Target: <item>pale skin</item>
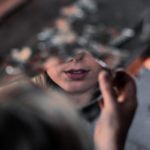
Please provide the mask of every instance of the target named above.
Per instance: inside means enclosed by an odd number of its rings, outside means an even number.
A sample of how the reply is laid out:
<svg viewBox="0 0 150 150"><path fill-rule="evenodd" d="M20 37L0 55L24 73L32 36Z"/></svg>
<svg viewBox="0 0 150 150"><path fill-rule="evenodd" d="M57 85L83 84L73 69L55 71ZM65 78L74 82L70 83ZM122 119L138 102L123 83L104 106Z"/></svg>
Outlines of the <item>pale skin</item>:
<svg viewBox="0 0 150 150"><path fill-rule="evenodd" d="M62 88L68 97L76 107L81 107L85 105L91 101L92 99L93 94L98 84L98 75L101 70L102 70L102 66L86 51L82 51L77 55L66 62L66 61L56 58L51 58L46 62L45 67L50 78ZM82 69L89 70L89 72L87 76L84 79L78 80L69 79L64 72L65 71L70 69Z"/></svg>
<svg viewBox="0 0 150 150"><path fill-rule="evenodd" d="M103 71L100 73L98 78L101 91L103 95L103 101L100 101L99 104L101 108L101 117L96 127L94 137L95 142L98 150L123 150L127 134L132 121L134 116L137 105L136 91L136 87L134 79L126 72L122 70L118 70L116 73L116 78L113 80L111 77L107 72ZM115 89L114 87L115 84Z"/></svg>
<svg viewBox="0 0 150 150"><path fill-rule="evenodd" d="M116 76L113 80L108 72L102 70L103 69L89 53L84 51L75 57L70 59L68 62L55 58L50 58L47 62L45 66L48 74L53 80L55 82L65 91L67 95L76 107L81 107L90 102L98 81L103 97L103 101L99 102L101 109L101 115L100 120L97 125L95 131L94 138L95 144L98 150L124 150L124 145L128 131L134 115L137 105L136 91L136 87L134 79L126 72L122 70L116 71ZM81 68L90 70L90 74L85 79L77 81L71 80L66 77L63 71L73 68L78 69Z"/></svg>

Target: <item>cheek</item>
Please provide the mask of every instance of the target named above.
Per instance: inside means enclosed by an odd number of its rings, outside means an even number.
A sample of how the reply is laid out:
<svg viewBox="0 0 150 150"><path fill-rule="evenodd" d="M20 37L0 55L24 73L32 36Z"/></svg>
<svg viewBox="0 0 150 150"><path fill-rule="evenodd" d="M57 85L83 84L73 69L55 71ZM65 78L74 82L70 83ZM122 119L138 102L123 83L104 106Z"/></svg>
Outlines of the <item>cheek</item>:
<svg viewBox="0 0 150 150"><path fill-rule="evenodd" d="M94 74L88 81L86 84L87 87L91 87L95 86L98 82L98 75Z"/></svg>
<svg viewBox="0 0 150 150"><path fill-rule="evenodd" d="M73 93L84 92L89 90L97 85L97 82L93 83L95 82L91 82L85 81L87 82L82 81L80 82L67 82L66 84L60 83L60 87L64 89L65 91Z"/></svg>
<svg viewBox="0 0 150 150"><path fill-rule="evenodd" d="M47 72L50 78L59 86L63 89L65 90L66 84L67 83L65 79L64 78L63 74L60 70L59 72L59 68L58 70L55 66L55 68L48 70Z"/></svg>
<svg viewBox="0 0 150 150"><path fill-rule="evenodd" d="M104 69L100 66L100 65L96 63L95 65L94 63L92 69L93 67L92 73L94 78L95 77L97 80L98 78L99 73Z"/></svg>
<svg viewBox="0 0 150 150"><path fill-rule="evenodd" d="M93 70L92 68L91 74L88 79L88 83L89 81L88 85L95 85L98 81L98 76L101 71L102 71L102 67L98 64L93 64L93 68L92 66Z"/></svg>
<svg viewBox="0 0 150 150"><path fill-rule="evenodd" d="M59 84L56 82L58 82L60 77L59 76L59 75L56 70L57 69L52 69L52 68L48 70L47 69L47 73L52 80L56 83Z"/></svg>

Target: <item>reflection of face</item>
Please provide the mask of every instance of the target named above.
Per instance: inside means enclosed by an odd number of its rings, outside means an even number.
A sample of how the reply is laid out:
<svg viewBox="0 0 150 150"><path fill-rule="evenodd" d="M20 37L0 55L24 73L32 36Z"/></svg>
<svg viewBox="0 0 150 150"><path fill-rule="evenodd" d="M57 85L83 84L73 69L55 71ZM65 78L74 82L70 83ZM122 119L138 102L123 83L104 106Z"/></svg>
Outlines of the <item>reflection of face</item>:
<svg viewBox="0 0 150 150"><path fill-rule="evenodd" d="M63 89L68 92L73 93L77 93L87 91L91 89L97 85L98 77L98 75L100 71L102 68L96 61L88 52L84 51L80 53L71 60L67 62L62 61L54 58L49 59L49 60L46 64L46 66L47 72L51 79L56 83Z"/></svg>

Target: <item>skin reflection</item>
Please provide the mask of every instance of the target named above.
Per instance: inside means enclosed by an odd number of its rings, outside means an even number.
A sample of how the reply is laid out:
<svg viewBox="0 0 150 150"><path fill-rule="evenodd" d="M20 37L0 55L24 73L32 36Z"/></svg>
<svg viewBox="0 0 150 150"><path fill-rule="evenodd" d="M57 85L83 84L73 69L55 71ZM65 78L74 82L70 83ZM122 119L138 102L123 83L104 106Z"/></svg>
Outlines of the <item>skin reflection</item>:
<svg viewBox="0 0 150 150"><path fill-rule="evenodd" d="M83 51L81 52L73 58L71 58L67 61L62 60L57 58L50 58L45 64L45 68L47 72L47 75L59 86L65 91L67 95L77 107L80 107L88 103L92 100L93 94L95 91L95 89L98 85L98 75L101 70L102 70L102 67L87 51Z"/></svg>

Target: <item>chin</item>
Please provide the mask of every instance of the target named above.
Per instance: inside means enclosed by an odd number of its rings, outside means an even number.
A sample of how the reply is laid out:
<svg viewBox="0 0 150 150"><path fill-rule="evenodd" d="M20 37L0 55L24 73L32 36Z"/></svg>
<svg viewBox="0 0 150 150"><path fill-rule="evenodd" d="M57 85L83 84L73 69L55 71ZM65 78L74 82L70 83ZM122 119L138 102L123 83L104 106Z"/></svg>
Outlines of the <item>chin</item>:
<svg viewBox="0 0 150 150"><path fill-rule="evenodd" d="M69 86L68 86L64 88L63 89L68 92L71 93L79 93L87 91L87 90L91 88L87 88L89 87L86 85L71 85Z"/></svg>
<svg viewBox="0 0 150 150"><path fill-rule="evenodd" d="M64 91L67 91L69 93L81 93L86 91L87 90L79 89L68 89Z"/></svg>

